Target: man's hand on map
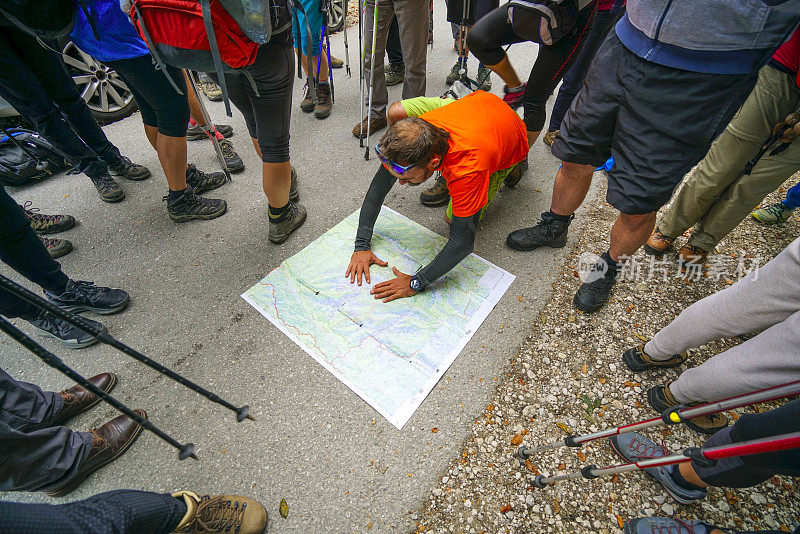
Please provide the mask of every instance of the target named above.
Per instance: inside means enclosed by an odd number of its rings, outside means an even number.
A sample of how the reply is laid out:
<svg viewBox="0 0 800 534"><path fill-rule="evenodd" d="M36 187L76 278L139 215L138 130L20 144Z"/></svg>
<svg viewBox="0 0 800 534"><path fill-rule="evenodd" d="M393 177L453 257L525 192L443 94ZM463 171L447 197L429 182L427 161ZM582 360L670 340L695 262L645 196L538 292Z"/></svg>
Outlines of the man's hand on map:
<svg viewBox="0 0 800 534"><path fill-rule="evenodd" d="M400 298L410 297L418 293L409 287L412 276L401 272L393 266L392 270L396 278L376 284L371 291L375 299L383 299L384 303Z"/></svg>
<svg viewBox="0 0 800 534"><path fill-rule="evenodd" d="M383 267L388 265L388 262L381 260L370 250L365 250L361 251L356 251L352 254L350 263L346 271L345 276L350 276L351 283L357 282L359 286L362 284L362 274L368 284L370 282L370 274L369 269L370 265L375 264Z"/></svg>

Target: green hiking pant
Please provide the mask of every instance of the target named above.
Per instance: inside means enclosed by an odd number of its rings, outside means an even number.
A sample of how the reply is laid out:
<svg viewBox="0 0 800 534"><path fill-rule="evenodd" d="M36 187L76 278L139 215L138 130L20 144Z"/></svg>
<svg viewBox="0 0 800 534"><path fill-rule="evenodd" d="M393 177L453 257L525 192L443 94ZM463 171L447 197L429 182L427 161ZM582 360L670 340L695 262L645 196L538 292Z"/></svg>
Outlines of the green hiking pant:
<svg viewBox="0 0 800 534"><path fill-rule="evenodd" d="M709 252L758 205L765 196L775 190L800 168L800 142L795 141L784 152L772 157L767 154L760 159L750 175L742 174L746 163L755 156L771 133L772 128L800 107L800 91L796 85L794 76L767 65L760 70L757 85L724 131L715 141L707 154L688 178L657 226L662 233L673 238L682 235L689 227L694 227L689 243Z"/></svg>

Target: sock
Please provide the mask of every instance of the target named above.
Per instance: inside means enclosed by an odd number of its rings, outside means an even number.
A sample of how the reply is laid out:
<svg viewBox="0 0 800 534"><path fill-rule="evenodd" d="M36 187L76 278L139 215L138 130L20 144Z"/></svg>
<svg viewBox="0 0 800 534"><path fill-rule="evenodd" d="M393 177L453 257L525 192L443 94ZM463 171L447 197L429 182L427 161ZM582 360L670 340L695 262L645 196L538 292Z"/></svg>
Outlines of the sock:
<svg viewBox="0 0 800 534"><path fill-rule="evenodd" d="M521 92L525 87L525 85L524 84L517 87L512 88L508 88L508 92L510 93Z"/></svg>
<svg viewBox="0 0 800 534"><path fill-rule="evenodd" d="M197 125L196 121L192 118L190 116L189 122L189 126L192 127L196 126Z"/></svg>
<svg viewBox="0 0 800 534"><path fill-rule="evenodd" d="M175 191L171 189L169 189L168 196L168 203L171 203L176 201L183 197L186 191L186 189Z"/></svg>
<svg viewBox="0 0 800 534"><path fill-rule="evenodd" d="M678 465L675 465L673 469L671 474L672 478L677 484L685 489L690 490L701 490L705 489L690 482L685 479L680 472Z"/></svg>
<svg viewBox="0 0 800 534"><path fill-rule="evenodd" d="M285 221L289 219L290 215L290 203L287 203L284 207L280 208L275 208L270 205L269 208L269 219L271 223L280 223Z"/></svg>
<svg viewBox="0 0 800 534"><path fill-rule="evenodd" d="M555 213L551 211L546 212L556 221L565 222L568 224L571 222L571 215L560 215Z"/></svg>
<svg viewBox="0 0 800 534"><path fill-rule="evenodd" d="M611 258L608 250L601 255L601 258L605 261L609 268L608 271L609 274L614 273L612 274L616 277L618 270L619 264Z"/></svg>
<svg viewBox="0 0 800 534"><path fill-rule="evenodd" d="M329 85L329 81L323 81L325 82L320 81L319 80L318 85L327 85L325 86Z"/></svg>

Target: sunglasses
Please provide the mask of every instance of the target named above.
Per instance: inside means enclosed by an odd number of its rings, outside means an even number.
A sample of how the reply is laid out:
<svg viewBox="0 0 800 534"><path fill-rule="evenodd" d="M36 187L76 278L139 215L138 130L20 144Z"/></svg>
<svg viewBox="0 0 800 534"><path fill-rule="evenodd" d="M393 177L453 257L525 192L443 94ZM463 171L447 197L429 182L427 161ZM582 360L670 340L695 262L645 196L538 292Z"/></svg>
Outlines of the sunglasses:
<svg viewBox="0 0 800 534"><path fill-rule="evenodd" d="M384 156L379 148L379 144L376 144L375 149L376 154L386 169L390 171L393 171L399 175L403 176L406 172L417 164L413 164L405 166L402 166L390 160Z"/></svg>

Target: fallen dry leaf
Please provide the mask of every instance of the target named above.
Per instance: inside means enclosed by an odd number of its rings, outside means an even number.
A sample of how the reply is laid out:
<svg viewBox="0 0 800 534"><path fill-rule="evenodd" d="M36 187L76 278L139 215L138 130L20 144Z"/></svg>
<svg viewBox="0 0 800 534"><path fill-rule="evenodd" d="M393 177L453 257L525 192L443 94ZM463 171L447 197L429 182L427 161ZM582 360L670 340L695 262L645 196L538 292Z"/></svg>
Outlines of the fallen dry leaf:
<svg viewBox="0 0 800 534"><path fill-rule="evenodd" d="M511 444L516 446L520 445L523 441L523 438L521 434L515 434L511 439Z"/></svg>
<svg viewBox="0 0 800 534"><path fill-rule="evenodd" d="M285 499L282 499L279 506L279 512L281 517L285 519L288 517L289 509L289 507Z"/></svg>
<svg viewBox="0 0 800 534"><path fill-rule="evenodd" d="M439 430L438 427L434 427L431 429L433 433L438 433Z"/></svg>

